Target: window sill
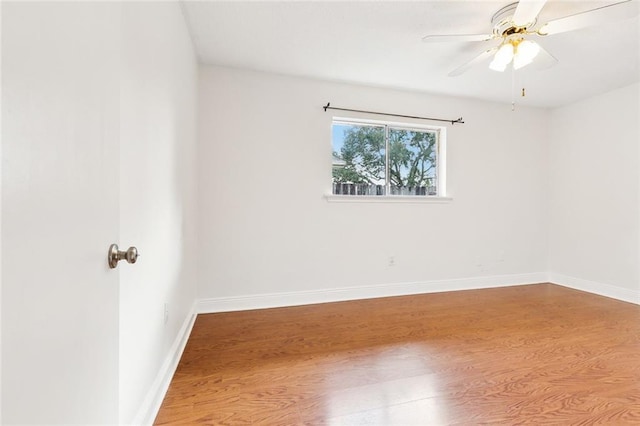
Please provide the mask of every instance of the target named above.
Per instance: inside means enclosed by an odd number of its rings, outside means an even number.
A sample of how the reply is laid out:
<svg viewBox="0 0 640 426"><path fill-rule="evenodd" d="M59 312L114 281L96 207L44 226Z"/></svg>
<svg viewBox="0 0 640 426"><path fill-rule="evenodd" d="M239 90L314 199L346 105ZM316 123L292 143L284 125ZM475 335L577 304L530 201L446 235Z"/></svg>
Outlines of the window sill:
<svg viewBox="0 0 640 426"><path fill-rule="evenodd" d="M324 196L328 202L349 203L423 203L430 204L437 203L435 204L450 203L453 199L450 197L428 196L376 196L354 195L340 195L328 194Z"/></svg>

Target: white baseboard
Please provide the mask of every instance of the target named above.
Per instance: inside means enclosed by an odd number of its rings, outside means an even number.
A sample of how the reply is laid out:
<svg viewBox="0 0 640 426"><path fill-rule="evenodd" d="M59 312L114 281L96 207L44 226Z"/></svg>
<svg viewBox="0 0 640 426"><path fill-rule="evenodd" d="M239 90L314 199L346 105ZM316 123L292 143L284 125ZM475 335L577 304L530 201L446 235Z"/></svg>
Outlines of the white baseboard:
<svg viewBox="0 0 640 426"><path fill-rule="evenodd" d="M196 311L196 305L195 301L175 339L164 362L159 370L153 383L138 411L134 419L132 424L137 425L152 425L158 413L184 350L197 316Z"/></svg>
<svg viewBox="0 0 640 426"><path fill-rule="evenodd" d="M341 301L439 292L490 288L547 282L549 274L545 273L534 273L480 277L457 279L402 283L327 289L323 290L276 293L202 299L197 302L197 313L206 313L225 312L312 304Z"/></svg>
<svg viewBox="0 0 640 426"><path fill-rule="evenodd" d="M548 276L551 283L603 296L640 305L640 289L634 290L612 285L582 279L551 272Z"/></svg>

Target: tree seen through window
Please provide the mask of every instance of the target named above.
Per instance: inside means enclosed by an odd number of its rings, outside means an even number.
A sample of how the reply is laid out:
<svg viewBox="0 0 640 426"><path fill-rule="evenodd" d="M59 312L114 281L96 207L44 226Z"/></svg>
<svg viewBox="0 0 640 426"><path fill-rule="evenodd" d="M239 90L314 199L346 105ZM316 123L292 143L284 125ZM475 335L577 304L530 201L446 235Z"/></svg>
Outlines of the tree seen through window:
<svg viewBox="0 0 640 426"><path fill-rule="evenodd" d="M340 128L334 129L334 147L333 184L335 194L366 195L437 195L437 131L399 128L388 126L365 125L346 123L339 123Z"/></svg>

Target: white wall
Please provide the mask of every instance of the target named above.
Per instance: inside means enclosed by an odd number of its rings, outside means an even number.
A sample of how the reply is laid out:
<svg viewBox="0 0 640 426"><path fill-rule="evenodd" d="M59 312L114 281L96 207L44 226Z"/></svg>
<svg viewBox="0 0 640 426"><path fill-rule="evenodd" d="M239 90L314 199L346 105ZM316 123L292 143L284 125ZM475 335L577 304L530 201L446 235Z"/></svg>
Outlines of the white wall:
<svg viewBox="0 0 640 426"><path fill-rule="evenodd" d="M550 178L553 183L550 198L550 225L549 266L553 281L640 303L639 270L640 215L639 156L640 133L639 128L640 89L638 83L552 111L551 115L550 164Z"/></svg>
<svg viewBox="0 0 640 426"><path fill-rule="evenodd" d="M196 179L195 163L197 108L197 62L185 21L177 2L132 2L123 4L122 37L122 58L120 112L121 145L120 156L120 243L123 249L134 244L142 255L135 265L122 264L120 289L120 424L149 420L160 401L171 365L182 327L191 319L195 297ZM164 303L168 308L168 321L165 325Z"/></svg>
<svg viewBox="0 0 640 426"><path fill-rule="evenodd" d="M544 278L547 241L547 111L520 107L513 113L510 106L452 98L333 83L218 67L202 67L200 72L199 131L200 256L198 297L206 299L294 292L310 292L357 287L351 296L367 295L367 286L388 285L391 294L411 284L411 291L429 291L437 280L439 289L452 288L450 280L469 279L469 286L494 283L515 284L522 280ZM332 113L320 108L329 101L335 106L450 118L464 117L465 125L447 126L448 194L454 200L445 204L330 203L322 196L330 191L331 127ZM388 256L395 256L396 266L388 266Z"/></svg>

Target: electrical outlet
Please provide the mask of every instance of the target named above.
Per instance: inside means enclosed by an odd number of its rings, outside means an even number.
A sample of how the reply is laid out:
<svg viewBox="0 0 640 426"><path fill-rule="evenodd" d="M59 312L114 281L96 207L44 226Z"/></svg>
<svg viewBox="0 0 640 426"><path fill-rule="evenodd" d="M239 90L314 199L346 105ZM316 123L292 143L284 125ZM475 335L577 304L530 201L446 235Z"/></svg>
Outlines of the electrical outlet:
<svg viewBox="0 0 640 426"><path fill-rule="evenodd" d="M169 308L168 303L165 303L164 306L164 324L167 324L169 319Z"/></svg>
<svg viewBox="0 0 640 426"><path fill-rule="evenodd" d="M388 266L395 266L395 256L389 256L388 261Z"/></svg>

